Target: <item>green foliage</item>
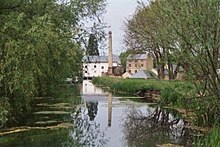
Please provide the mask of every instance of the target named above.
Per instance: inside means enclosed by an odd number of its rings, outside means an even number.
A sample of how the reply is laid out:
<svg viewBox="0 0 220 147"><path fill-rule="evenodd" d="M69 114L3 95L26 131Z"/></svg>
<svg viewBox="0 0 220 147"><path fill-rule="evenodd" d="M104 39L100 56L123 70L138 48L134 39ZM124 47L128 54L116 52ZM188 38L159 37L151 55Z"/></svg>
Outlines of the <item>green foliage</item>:
<svg viewBox="0 0 220 147"><path fill-rule="evenodd" d="M94 34L90 34L87 48L86 53L86 55L99 55L98 44L98 40L97 40L95 35Z"/></svg>
<svg viewBox="0 0 220 147"><path fill-rule="evenodd" d="M22 1L8 0L4 0L0 2L0 34L1 38L0 45L0 95L1 99L7 98L9 109L4 108L8 111L8 124L14 124L23 118L25 113L30 112L30 105L34 96L39 96L50 95L53 89L58 86L58 84L66 79L66 77L80 75L79 69L81 68L81 59L83 54L81 48L79 40L74 36L79 36L82 30L80 22L87 17L91 18L99 15L103 8L105 0L90 1L84 2L77 0L71 0L67 2L59 3L53 0L44 0L30 1L26 0Z"/></svg>
<svg viewBox="0 0 220 147"><path fill-rule="evenodd" d="M8 120L8 117L10 109L10 105L7 98L4 98L0 97L0 127L4 126Z"/></svg>
<svg viewBox="0 0 220 147"><path fill-rule="evenodd" d="M130 48L139 48L150 51L152 53L157 65L159 79L163 79L164 65L168 63L169 77L170 79L174 78L177 74L172 72L172 64L175 63L179 66L181 65L185 72L185 76L187 80L191 80L195 85L197 92L196 97L190 99L194 106L193 109L202 120L203 124L209 125L214 123L214 118L218 118L220 123L220 118L215 114L219 114L220 100L220 76L217 72L220 66L219 60L220 56L219 47L220 49L220 27L219 19L220 21L219 9L220 5L219 0L166 0L162 1L158 0L152 0L146 5L140 4L135 14L126 24L126 34L125 41ZM166 97L165 101L173 101L174 104L176 95L181 95L180 91L177 87L176 94L171 91L163 93Z"/></svg>
<svg viewBox="0 0 220 147"><path fill-rule="evenodd" d="M220 146L220 129L219 127L215 127L213 128L212 128L210 132L204 137L199 138L196 142L196 146L199 147L206 147L204 146L212 147L216 147Z"/></svg>
<svg viewBox="0 0 220 147"><path fill-rule="evenodd" d="M112 91L118 93L124 93L135 94L140 90L148 90L146 89L153 90L160 90L161 96L161 104L171 105L174 106L185 107L185 100L186 98L194 96L196 94L196 90L192 83L184 81L163 81L155 80L135 79L124 79L105 77L99 77L93 79L93 83L97 85L101 85L105 87L109 87L110 91Z"/></svg>

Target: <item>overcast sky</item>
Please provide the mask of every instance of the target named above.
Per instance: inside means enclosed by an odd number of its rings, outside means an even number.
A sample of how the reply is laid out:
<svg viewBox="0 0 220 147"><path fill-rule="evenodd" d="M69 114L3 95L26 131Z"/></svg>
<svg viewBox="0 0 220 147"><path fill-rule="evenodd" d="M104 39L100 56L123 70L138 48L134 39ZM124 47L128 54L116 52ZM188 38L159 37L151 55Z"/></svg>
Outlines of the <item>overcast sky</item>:
<svg viewBox="0 0 220 147"><path fill-rule="evenodd" d="M126 19L127 18L131 17L134 12L135 12L135 8L137 7L137 0L107 0L108 4L107 9L106 7L107 12L104 16L104 18L105 22L111 27L106 31L110 31L111 30L113 34L113 53L118 55L123 51L125 51L124 44L123 44L124 26L124 22Z"/></svg>
<svg viewBox="0 0 220 147"><path fill-rule="evenodd" d="M113 46L113 53L119 55L122 51L126 51L125 50L123 42L124 26L124 22L127 20L125 19L131 17L134 12L137 5L137 1L135 0L107 0L108 4L106 9L107 11L107 12L104 16L104 18L105 22L111 27L107 30L110 31L110 30L112 31L113 41L112 40Z"/></svg>

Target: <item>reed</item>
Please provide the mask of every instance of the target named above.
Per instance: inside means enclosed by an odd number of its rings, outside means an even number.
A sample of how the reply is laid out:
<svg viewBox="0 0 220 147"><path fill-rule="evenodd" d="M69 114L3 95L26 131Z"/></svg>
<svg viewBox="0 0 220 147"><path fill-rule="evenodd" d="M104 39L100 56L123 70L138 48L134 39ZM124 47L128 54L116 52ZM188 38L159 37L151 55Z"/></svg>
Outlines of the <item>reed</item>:
<svg viewBox="0 0 220 147"><path fill-rule="evenodd" d="M209 133L203 137L197 139L196 143L196 147L220 147L220 127L213 127Z"/></svg>
<svg viewBox="0 0 220 147"><path fill-rule="evenodd" d="M149 80L141 79L124 79L108 77L98 77L93 79L93 84L101 86L108 87L111 92L118 93L123 93L134 94L141 90L159 90L161 94L161 100L160 102L167 105L172 105L185 106L185 98L190 97L192 97L196 92L195 88L192 83L185 81L179 81L175 80L171 81Z"/></svg>

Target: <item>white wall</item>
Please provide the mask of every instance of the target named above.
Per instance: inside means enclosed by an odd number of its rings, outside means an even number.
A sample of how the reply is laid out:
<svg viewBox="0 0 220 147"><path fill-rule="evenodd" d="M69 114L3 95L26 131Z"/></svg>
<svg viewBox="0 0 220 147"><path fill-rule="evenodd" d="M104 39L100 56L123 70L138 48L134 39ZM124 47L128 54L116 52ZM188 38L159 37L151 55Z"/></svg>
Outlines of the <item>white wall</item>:
<svg viewBox="0 0 220 147"><path fill-rule="evenodd" d="M102 76L102 73L107 73L108 69L108 63L83 63L83 77L97 77ZM119 66L118 65L117 63L113 63L113 67L115 66Z"/></svg>

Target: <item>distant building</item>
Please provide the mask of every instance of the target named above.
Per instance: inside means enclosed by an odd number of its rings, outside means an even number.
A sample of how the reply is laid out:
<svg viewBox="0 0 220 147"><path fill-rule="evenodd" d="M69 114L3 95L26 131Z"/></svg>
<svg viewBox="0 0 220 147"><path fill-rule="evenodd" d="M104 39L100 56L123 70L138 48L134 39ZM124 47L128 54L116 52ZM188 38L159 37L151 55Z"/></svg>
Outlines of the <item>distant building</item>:
<svg viewBox="0 0 220 147"><path fill-rule="evenodd" d="M85 56L83 59L83 77L86 78L100 77L104 74L107 74L109 68L108 65L109 67L108 60L108 56ZM113 55L112 57L112 61L113 67L114 68L118 67L120 64L120 59L117 55Z"/></svg>
<svg viewBox="0 0 220 147"><path fill-rule="evenodd" d="M148 54L132 54L127 57L126 68L126 72L129 72L130 74L134 74L138 72L139 71L144 70L151 71L153 68L153 57Z"/></svg>
<svg viewBox="0 0 220 147"><path fill-rule="evenodd" d="M157 75L155 74L151 71L143 70L141 70L131 76L130 78L143 79L157 79Z"/></svg>
<svg viewBox="0 0 220 147"><path fill-rule="evenodd" d="M124 79L132 77L132 76L133 75L128 72L124 72L126 73L122 74L122 78L124 78Z"/></svg>

